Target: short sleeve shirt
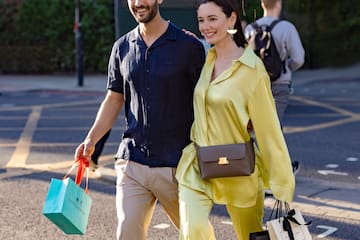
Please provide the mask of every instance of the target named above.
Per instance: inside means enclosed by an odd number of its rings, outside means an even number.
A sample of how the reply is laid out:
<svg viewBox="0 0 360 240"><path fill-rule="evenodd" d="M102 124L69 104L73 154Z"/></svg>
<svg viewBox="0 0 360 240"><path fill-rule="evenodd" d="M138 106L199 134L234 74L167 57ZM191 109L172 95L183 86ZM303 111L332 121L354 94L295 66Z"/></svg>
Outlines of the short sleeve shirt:
<svg viewBox="0 0 360 240"><path fill-rule="evenodd" d="M152 167L176 167L182 150L190 141L190 130L193 120L193 108L192 103L194 87L199 77L205 58L205 51L200 41L188 35L171 23L169 23L168 30L149 47L144 42L137 27L116 41L113 47L109 62L108 73L108 89L125 95L125 116L127 127L123 135L116 157L134 161Z"/></svg>

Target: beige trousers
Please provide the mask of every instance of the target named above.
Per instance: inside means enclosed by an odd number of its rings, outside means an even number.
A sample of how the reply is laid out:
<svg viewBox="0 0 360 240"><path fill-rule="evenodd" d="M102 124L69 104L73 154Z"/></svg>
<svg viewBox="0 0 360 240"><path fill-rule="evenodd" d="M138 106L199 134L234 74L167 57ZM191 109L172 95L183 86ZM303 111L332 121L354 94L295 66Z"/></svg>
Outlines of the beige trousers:
<svg viewBox="0 0 360 240"><path fill-rule="evenodd" d="M203 192L195 190L183 185L179 185L180 215L181 222L180 227L180 240L214 240L216 239L213 228L209 220L209 215L213 207L214 203L210 197ZM264 212L264 198L263 189L261 186L260 188L256 203L253 207L245 208L241 208L229 205L226 205L227 212L229 213L238 240L248 240L250 232L255 232L262 231L262 223Z"/></svg>
<svg viewBox="0 0 360 240"><path fill-rule="evenodd" d="M117 173L116 196L116 204L118 221L117 236L117 240L145 240L151 220L157 201L159 201L173 223L179 229L179 218L178 195L177 182L175 178L175 168L164 167L152 168L132 161L118 160L115 164L115 168Z"/></svg>

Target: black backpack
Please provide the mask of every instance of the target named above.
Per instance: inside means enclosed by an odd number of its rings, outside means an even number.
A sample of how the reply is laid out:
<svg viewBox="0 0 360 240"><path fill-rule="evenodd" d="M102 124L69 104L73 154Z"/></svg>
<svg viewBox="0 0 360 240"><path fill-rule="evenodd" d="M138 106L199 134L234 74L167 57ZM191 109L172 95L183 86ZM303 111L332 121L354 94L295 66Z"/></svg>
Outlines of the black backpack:
<svg viewBox="0 0 360 240"><path fill-rule="evenodd" d="M254 35L250 38L249 42L251 46L253 46L255 54L261 58L270 77L270 81L274 81L280 77L282 71L285 72L284 63L281 59L272 36L271 31L276 24L282 20L275 20L269 25L259 25L255 22L251 24L255 31Z"/></svg>

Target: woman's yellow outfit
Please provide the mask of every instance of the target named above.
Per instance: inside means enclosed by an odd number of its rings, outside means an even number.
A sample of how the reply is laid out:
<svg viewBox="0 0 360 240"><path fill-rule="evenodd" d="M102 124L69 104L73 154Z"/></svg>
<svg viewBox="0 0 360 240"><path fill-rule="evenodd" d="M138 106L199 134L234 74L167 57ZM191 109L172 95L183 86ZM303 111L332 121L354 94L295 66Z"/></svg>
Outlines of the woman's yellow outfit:
<svg viewBox="0 0 360 240"><path fill-rule="evenodd" d="M251 48L247 47L240 58L234 61L231 67L226 70L210 83L216 57L215 49L210 49L199 80L194 92L194 121L191 132L191 139L193 143L184 148L177 170L176 177L179 183L180 213L181 218L180 239L203 240L216 239L212 227L208 220L209 215L214 203L225 205L230 216L238 239L247 240L250 232L261 231L264 211L264 187L272 190L275 198L284 201L291 202L294 194L295 180L292 171L290 158L277 116L268 75L261 61L254 53ZM204 180L200 177L194 142L201 146L248 142L250 138L247 127L250 118L254 129L257 141L256 156L256 165L254 173L250 176L219 178Z"/></svg>

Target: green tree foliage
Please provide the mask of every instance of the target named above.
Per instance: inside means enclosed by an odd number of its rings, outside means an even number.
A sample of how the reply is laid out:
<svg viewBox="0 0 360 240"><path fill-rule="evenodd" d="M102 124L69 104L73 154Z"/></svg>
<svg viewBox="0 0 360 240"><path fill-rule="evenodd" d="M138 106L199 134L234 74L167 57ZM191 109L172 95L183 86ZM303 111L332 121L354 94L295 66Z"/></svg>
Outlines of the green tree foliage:
<svg viewBox="0 0 360 240"><path fill-rule="evenodd" d="M285 5L286 17L292 21L298 29L303 40L306 50L306 62L308 67L314 68L328 66L338 66L350 64L359 61L360 49L359 41L360 37L359 33L360 29L360 6L357 0L348 0L344 1L332 0L304 0L300 1L296 0L283 0Z"/></svg>
<svg viewBox="0 0 360 240"><path fill-rule="evenodd" d="M263 13L262 9L260 5L261 0L238 0L240 1L241 11L244 20L248 23L250 23L261 17L262 17Z"/></svg>
<svg viewBox="0 0 360 240"><path fill-rule="evenodd" d="M0 0L0 73L38 73L75 72L75 41L73 28L75 11L75 0ZM283 0L283 18L290 20L298 29L306 51L306 67L317 68L317 67L347 65L352 63L359 62L360 48L359 42L360 22L360 6L357 0L340 1L336 0ZM81 0L82 24L82 29L84 41L84 71L88 73L93 72L106 72L106 67L112 44L115 38L114 15L113 0ZM249 23L262 16L262 10L260 6L260 0L239 0L244 19Z"/></svg>
<svg viewBox="0 0 360 240"><path fill-rule="evenodd" d="M108 59L109 57L112 45L115 39L114 14L113 1L105 0L93 0L88 2L88 4L84 4L83 11L82 25L83 29L84 41L84 53L85 66L88 70L95 71L106 72L107 70Z"/></svg>
<svg viewBox="0 0 360 240"><path fill-rule="evenodd" d="M17 34L15 42L20 46L28 47L32 47L33 51L37 49L42 52L40 59L36 62L41 66L32 66L35 68L41 68L38 70L43 71L49 68L49 71L67 71L71 70L74 58L72 53L74 46L74 41L72 35L72 29L74 18L74 6L73 1L53 0L49 1L39 0L27 0L23 2L20 13L16 17Z"/></svg>
<svg viewBox="0 0 360 240"><path fill-rule="evenodd" d="M306 51L306 67L315 68L329 66L336 66L347 65L355 62L359 62L360 48L359 42L360 38L360 7L358 0L348 0L344 1L332 0L282 0L283 4L283 18L292 21L298 30ZM261 17L263 13L260 7L260 0L251 1L247 0L238 0L245 3L246 15L246 20L249 22Z"/></svg>
<svg viewBox="0 0 360 240"><path fill-rule="evenodd" d="M0 60L0 69L4 72L42 72L73 72L75 67L75 43L73 27L74 26L75 4L75 0L2 0L0 3L0 30L0 49L2 57ZM82 29L84 40L84 67L86 72L105 72L110 49L114 40L114 31L113 8L112 1L104 0L81 0L82 22Z"/></svg>

